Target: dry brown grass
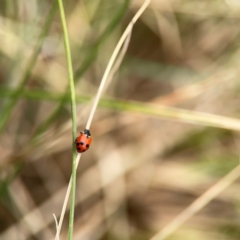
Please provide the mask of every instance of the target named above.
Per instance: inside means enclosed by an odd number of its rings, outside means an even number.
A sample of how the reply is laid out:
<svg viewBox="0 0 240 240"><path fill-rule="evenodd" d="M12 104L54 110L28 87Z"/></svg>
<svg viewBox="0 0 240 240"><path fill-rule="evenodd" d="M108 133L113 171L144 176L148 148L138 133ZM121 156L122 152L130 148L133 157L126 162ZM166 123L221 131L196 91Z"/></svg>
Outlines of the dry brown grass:
<svg viewBox="0 0 240 240"><path fill-rule="evenodd" d="M98 108L91 128L93 142L90 150L82 156L81 166L78 170L75 227L75 239L113 239L134 240L149 239L169 224L206 191L220 181L239 164L239 147L240 141L238 131L190 124L183 120L163 119L161 111L155 116L138 112L113 110L111 106ZM236 1L152 1L151 6L143 15L134 28L129 48L121 67L103 98L108 97L125 100L126 106L133 100L142 104L147 109L149 105L173 107L198 112L209 113L234 119L239 118L239 38L240 34L239 17L240 7ZM35 131L54 110L61 100L49 101L43 95L38 99L36 90L44 90L52 96L56 93L63 94L67 85L67 72L62 43L59 18L56 16L25 89L31 91L33 96L25 98L23 94L15 106L0 139L0 240L53 239L55 234L55 224L51 213L59 213L71 172L71 125L68 102L64 104L64 108L34 144L30 143ZM1 18L0 73L1 91L0 111L4 112L4 104L11 98L9 90L16 88L25 70L26 60L32 50L49 5L45 0L40 3L23 1L16 5L0 3ZM239 239L239 182L238 179L203 205L167 239L183 239L230 240ZM93 44L97 41L119 7L123 2L103 1L69 1L66 8L75 69L82 65L91 52ZM133 1L114 31L109 34L99 48L95 59L89 66L76 85L77 96L94 96L111 54L123 30L143 1ZM89 101L77 104L78 123L79 131L84 127L89 111ZM66 239L68 225L66 220L63 225L62 239Z"/></svg>

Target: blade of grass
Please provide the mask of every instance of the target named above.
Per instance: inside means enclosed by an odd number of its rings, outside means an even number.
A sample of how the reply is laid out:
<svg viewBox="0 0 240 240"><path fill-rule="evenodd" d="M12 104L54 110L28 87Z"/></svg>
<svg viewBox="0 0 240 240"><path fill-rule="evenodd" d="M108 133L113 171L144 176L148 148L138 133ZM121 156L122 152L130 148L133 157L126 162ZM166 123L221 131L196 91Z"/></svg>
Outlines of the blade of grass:
<svg viewBox="0 0 240 240"><path fill-rule="evenodd" d="M119 111L143 114L145 115L164 118L185 123L188 123L206 126L209 127L214 127L232 130L240 131L240 120L233 118L207 113L194 111L171 107L166 106L162 106L158 104L153 104L128 100L110 99L100 99L99 106L101 107L114 110ZM21 96L28 99L40 100L57 101L62 98L62 94L45 92L40 90L36 91L23 90ZM86 103L90 101L91 97L89 96L76 96L76 102L82 103ZM4 88L0 88L0 97L8 96L11 94L12 90ZM69 98L66 98L66 101L69 102Z"/></svg>
<svg viewBox="0 0 240 240"><path fill-rule="evenodd" d="M70 87L71 105L72 127L72 175L71 194L70 215L69 219L68 240L72 240L73 236L74 212L75 208L75 203L76 181L76 151L74 146L74 142L76 138L76 105L75 98L74 77L72 64L70 46L68 37L68 33L65 14L63 5L62 0L58 0L61 19L63 29L64 41L65 48L67 61L68 68L69 82Z"/></svg>
<svg viewBox="0 0 240 240"><path fill-rule="evenodd" d="M213 114L194 111L177 108L158 105L154 104L144 103L133 101L114 101L102 100L99 105L105 107L110 108L121 111L127 111L145 114L153 116L163 117L169 119L186 123L196 124L206 126L217 127L227 129L235 130L240 131L240 121L234 118L226 117Z"/></svg>
<svg viewBox="0 0 240 240"><path fill-rule="evenodd" d="M0 122L0 133L2 132L15 105L18 100L20 95L28 81L31 74L31 72L37 60L38 55L41 49L42 44L44 40L44 39L48 32L55 13L57 8L57 1L55 0L47 16L46 22L45 23L39 36L34 50L28 62L25 73L23 74L22 78L18 87L12 94L8 102L1 115Z"/></svg>

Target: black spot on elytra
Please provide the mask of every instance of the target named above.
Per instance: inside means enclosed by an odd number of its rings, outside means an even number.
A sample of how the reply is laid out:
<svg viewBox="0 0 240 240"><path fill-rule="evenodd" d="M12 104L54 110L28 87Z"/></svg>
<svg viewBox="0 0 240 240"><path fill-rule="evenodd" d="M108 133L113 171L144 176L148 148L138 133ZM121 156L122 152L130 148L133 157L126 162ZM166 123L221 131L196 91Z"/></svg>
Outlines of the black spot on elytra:
<svg viewBox="0 0 240 240"><path fill-rule="evenodd" d="M79 144L81 143L76 143L77 146L81 145Z"/></svg>
<svg viewBox="0 0 240 240"><path fill-rule="evenodd" d="M81 148L80 147L77 148L80 152Z"/></svg>
<svg viewBox="0 0 240 240"><path fill-rule="evenodd" d="M80 142L81 145L84 145L84 142Z"/></svg>
<svg viewBox="0 0 240 240"><path fill-rule="evenodd" d="M87 144L86 146L88 149L89 145L89 144Z"/></svg>

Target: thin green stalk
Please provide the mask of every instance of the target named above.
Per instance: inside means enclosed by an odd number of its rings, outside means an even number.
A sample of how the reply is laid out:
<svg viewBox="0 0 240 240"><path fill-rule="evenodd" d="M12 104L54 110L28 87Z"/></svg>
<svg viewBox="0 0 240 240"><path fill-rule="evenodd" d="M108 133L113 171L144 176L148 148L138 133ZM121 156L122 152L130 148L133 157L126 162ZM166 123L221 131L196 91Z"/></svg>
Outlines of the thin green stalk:
<svg viewBox="0 0 240 240"><path fill-rule="evenodd" d="M67 60L68 68L69 81L70 89L71 103L72 125L72 142L74 143L76 136L76 107L75 96L74 79L72 63L71 56L70 46L68 37L68 33L65 15L62 0L58 0L60 13L62 24L64 37L64 41ZM74 213L75 207L75 202L76 180L76 151L73 143L72 148L72 178L71 197L70 212L69 223L68 240L72 240L73 236Z"/></svg>
<svg viewBox="0 0 240 240"><path fill-rule="evenodd" d="M52 21L56 10L57 8L57 1L55 1L52 6L47 16L48 16L45 23L39 36L34 50L28 62L26 70L20 81L20 83L16 90L12 93L11 97L8 102L5 108L1 114L0 123L0 133L1 133L5 126L11 113L23 90L28 81L31 74L31 72L36 62L44 40L46 35L49 30Z"/></svg>

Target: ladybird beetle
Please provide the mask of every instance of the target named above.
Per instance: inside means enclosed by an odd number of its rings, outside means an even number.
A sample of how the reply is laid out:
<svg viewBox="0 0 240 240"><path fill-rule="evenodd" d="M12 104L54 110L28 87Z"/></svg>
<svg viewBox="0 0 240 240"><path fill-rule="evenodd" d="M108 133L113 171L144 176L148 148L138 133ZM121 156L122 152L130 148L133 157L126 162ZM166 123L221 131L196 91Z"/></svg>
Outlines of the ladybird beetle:
<svg viewBox="0 0 240 240"><path fill-rule="evenodd" d="M84 152L89 149L90 145L92 141L92 139L90 131L87 129L86 129L82 132L80 132L80 135L76 138L75 142L76 144L76 148L77 152L81 153Z"/></svg>

